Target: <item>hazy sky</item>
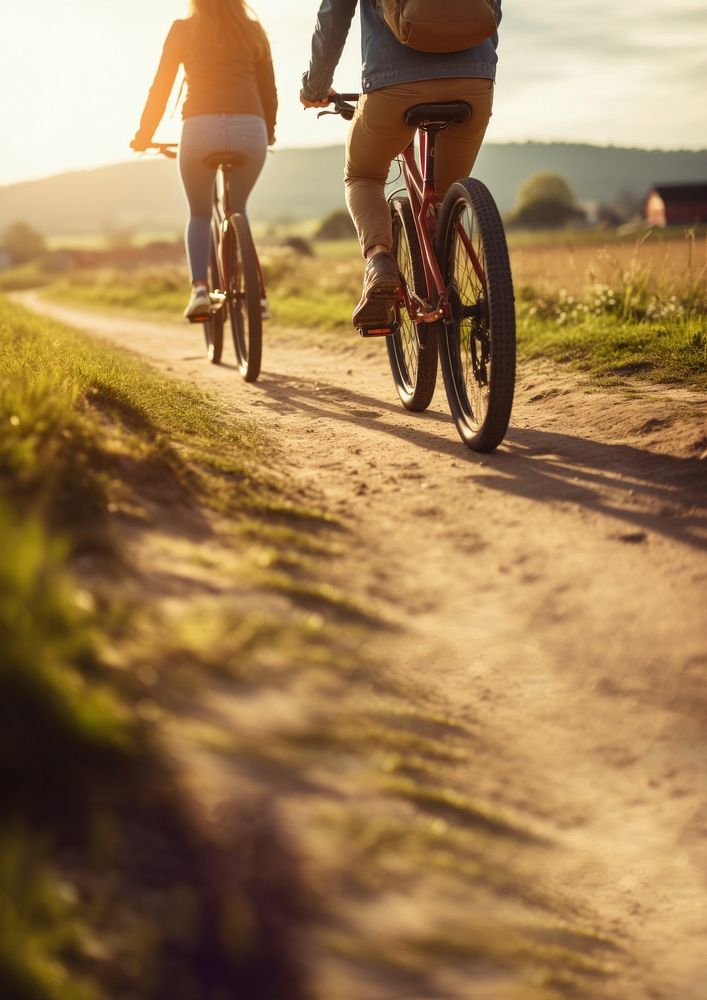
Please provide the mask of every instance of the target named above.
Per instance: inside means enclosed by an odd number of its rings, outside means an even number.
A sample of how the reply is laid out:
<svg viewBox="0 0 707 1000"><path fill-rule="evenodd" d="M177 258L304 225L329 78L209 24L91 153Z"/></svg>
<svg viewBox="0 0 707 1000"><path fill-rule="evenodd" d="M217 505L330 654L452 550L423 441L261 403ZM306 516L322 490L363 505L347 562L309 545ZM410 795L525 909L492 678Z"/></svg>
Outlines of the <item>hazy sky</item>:
<svg viewBox="0 0 707 1000"><path fill-rule="evenodd" d="M487 137L492 141L541 139L671 148L705 148L707 136L707 0L542 0L505 0L495 114ZM171 20L185 15L185 0L3 0L3 28L0 40L0 184L125 159ZM306 115L298 105L299 80L307 61L318 0L254 0L253 5L269 32L275 57L281 106L278 136L281 145L329 144L344 140L345 125L332 117L318 123L311 112ZM354 26L335 82L341 90L358 89L360 70L358 25ZM164 120L159 134L165 141L178 138L179 115Z"/></svg>

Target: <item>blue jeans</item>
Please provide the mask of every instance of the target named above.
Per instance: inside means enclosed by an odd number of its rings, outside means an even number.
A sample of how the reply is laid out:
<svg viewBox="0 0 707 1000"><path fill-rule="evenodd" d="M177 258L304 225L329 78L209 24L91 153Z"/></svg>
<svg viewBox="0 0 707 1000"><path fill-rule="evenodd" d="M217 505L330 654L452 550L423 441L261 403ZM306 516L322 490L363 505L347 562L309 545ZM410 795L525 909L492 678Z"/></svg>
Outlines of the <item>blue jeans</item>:
<svg viewBox="0 0 707 1000"><path fill-rule="evenodd" d="M263 167L267 152L268 139L265 121L256 115L237 115L213 114L192 116L184 120L179 151L179 167L190 211L185 240L192 281L207 281L210 247L210 228L213 192L216 170L205 165L204 159L213 154L224 151L239 152L246 162L231 173L231 205L233 211L245 213L247 199Z"/></svg>

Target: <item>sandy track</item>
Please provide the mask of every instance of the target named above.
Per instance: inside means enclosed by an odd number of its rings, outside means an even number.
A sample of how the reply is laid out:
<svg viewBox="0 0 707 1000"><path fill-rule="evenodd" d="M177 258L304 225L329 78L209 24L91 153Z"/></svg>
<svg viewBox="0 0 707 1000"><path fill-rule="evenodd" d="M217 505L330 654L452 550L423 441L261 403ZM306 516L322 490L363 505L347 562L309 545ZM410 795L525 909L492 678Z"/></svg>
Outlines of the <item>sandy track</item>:
<svg viewBox="0 0 707 1000"><path fill-rule="evenodd" d="M347 341L340 351L328 340L305 349L306 334L277 332L266 347L263 376L257 386L245 386L231 366L212 367L202 360L200 334L190 328L91 314L22 297L31 306L145 356L158 367L216 392L237 414L255 419L280 443L302 494L344 518L357 542L332 570L337 582L396 626L393 638L380 638L381 667L415 679L437 704L449 706L499 748L498 765L483 777L483 795L498 793L534 815L557 845L550 868L537 876L550 890L595 914L597 925L623 943L630 961L612 984L597 989L597 997L707 998L707 793L705 773L707 722L707 445L704 400L697 394L646 387L623 395L592 391L580 378L553 367L535 366L522 373L509 442L494 457L469 454L457 440L441 386L429 413L409 415L397 403L382 346Z"/></svg>

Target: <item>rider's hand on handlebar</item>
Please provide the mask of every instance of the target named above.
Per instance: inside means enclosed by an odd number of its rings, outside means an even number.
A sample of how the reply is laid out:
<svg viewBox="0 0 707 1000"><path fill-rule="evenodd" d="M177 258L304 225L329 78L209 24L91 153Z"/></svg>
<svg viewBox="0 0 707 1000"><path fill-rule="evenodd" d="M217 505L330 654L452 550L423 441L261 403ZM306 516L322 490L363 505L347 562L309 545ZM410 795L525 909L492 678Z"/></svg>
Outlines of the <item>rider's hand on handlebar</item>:
<svg viewBox="0 0 707 1000"><path fill-rule="evenodd" d="M331 98L336 92L333 88L329 88L328 96L326 98L314 101L310 100L304 96L302 90L300 93L300 101L305 109L314 108L327 108L331 102Z"/></svg>
<svg viewBox="0 0 707 1000"><path fill-rule="evenodd" d="M150 145L152 141L151 137L146 137L138 132L130 143L130 147L137 152L145 152Z"/></svg>

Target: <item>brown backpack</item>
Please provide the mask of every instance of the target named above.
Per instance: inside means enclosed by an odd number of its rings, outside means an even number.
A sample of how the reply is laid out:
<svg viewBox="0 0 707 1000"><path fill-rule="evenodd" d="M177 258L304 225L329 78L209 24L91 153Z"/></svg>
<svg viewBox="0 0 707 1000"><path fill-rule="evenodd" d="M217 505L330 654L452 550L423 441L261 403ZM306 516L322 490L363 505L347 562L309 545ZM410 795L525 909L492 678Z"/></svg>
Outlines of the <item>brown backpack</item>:
<svg viewBox="0 0 707 1000"><path fill-rule="evenodd" d="M497 26L492 0L377 0L385 21L399 41L408 47L424 52L443 53L461 51L483 42L496 31Z"/></svg>

